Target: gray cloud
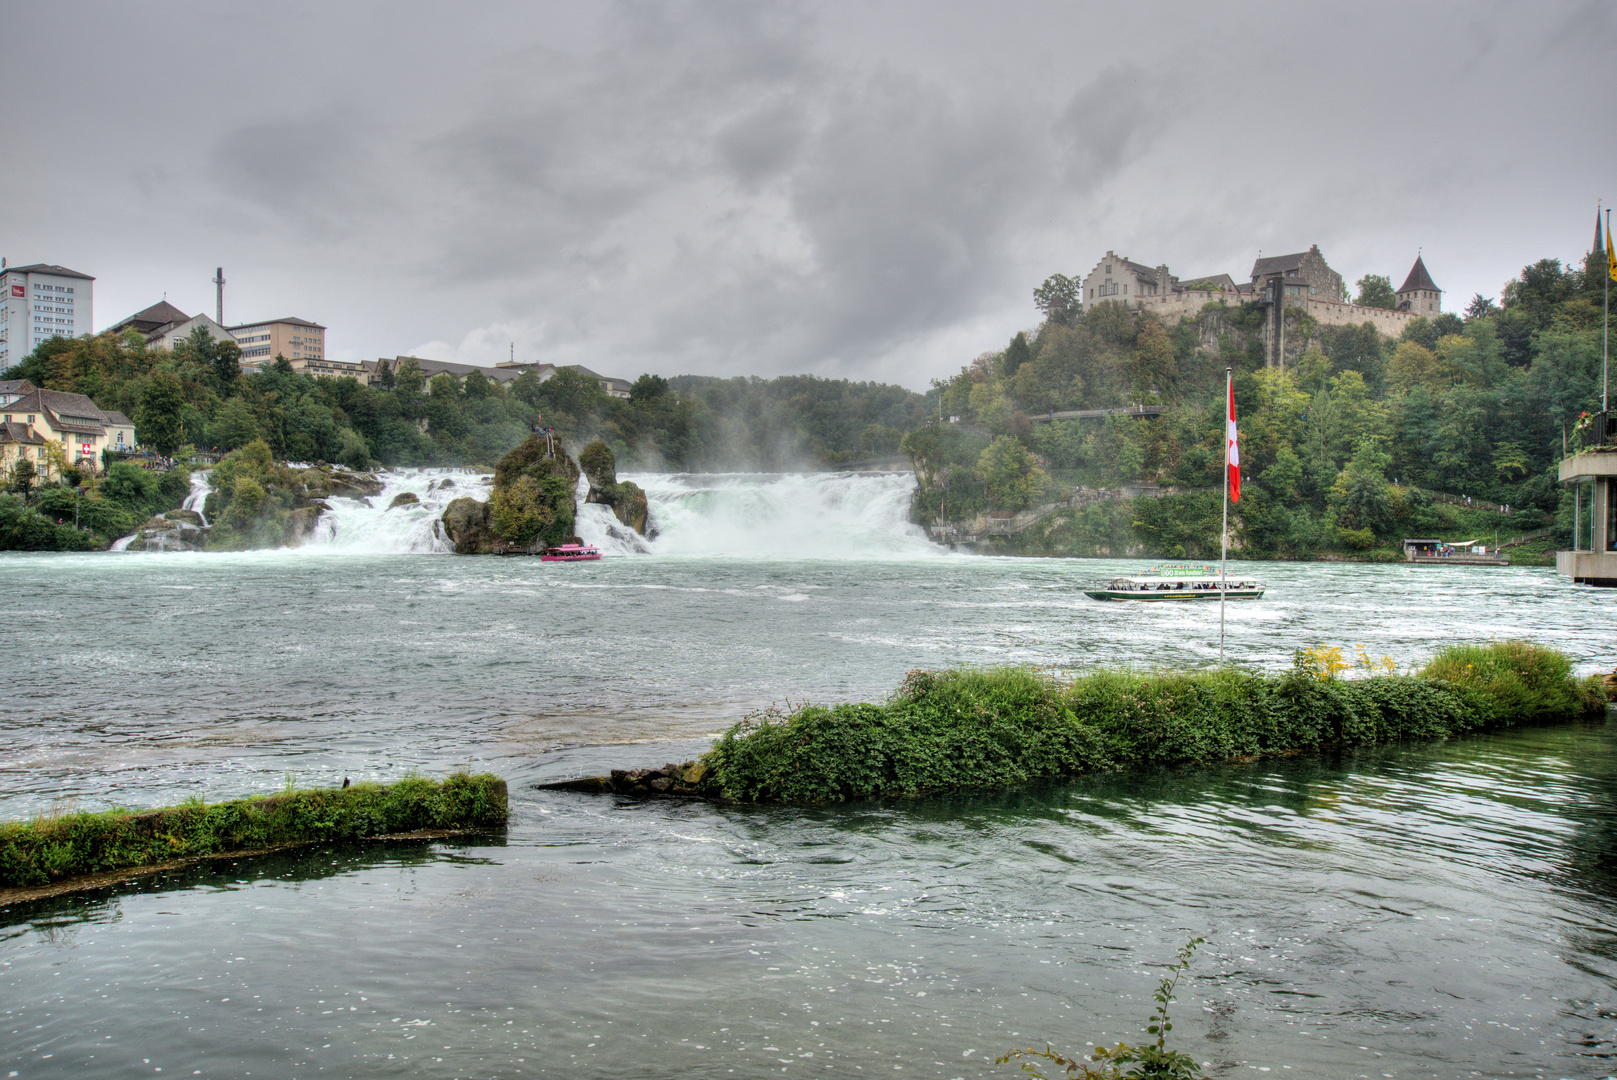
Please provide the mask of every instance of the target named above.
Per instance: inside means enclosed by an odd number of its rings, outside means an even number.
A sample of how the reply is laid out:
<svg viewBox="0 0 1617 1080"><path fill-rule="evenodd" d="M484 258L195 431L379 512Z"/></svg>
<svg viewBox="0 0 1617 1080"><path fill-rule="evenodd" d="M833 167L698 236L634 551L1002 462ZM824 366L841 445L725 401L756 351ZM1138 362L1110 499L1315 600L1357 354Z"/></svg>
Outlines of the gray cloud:
<svg viewBox="0 0 1617 1080"><path fill-rule="evenodd" d="M1403 273L1418 246L1456 305L1542 255L1576 256L1587 241L1589 205L1616 170L1617 146L1602 137L1603 61L1617 41L1613 11L1601 3L1360 5L1351 10L1158 4L1105 11L1046 0L1002 6L713 2L483 5L455 10L418 3L241 7L173 0L157 4L19 8L0 42L0 134L32 147L39 116L67 115L87 168L64 168L59 146L14 165L0 225L11 259L58 261L97 275L97 311L109 321L164 294L197 311L211 306L211 268L226 263L231 308L245 317L296 312L329 324L333 351L364 358L420 348L486 363L517 353L627 374L821 372L923 385L1035 320L1029 291L1051 271L1082 272L1108 247L1188 273L1243 272L1256 254L1319 245L1346 276ZM26 43L70 33L78 44L75 79L60 79L57 58Z"/></svg>

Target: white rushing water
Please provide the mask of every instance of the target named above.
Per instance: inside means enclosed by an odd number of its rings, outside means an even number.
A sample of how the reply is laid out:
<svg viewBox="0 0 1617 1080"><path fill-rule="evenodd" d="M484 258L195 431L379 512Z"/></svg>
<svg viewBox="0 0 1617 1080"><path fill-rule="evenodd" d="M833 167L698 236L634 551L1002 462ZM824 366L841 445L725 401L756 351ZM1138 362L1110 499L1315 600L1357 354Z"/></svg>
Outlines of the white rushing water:
<svg viewBox="0 0 1617 1080"><path fill-rule="evenodd" d="M581 478L578 489L577 535L607 555L653 554L832 558L929 553L934 550L921 530L906 520L914 479L906 474L626 474L647 492L654 538L648 539L619 522L608 507L584 502L588 486ZM439 521L446 506L458 496L489 499L491 477L463 470L425 469L383 472L384 492L367 500L332 498L306 548L367 553L445 553L454 550ZM418 496L418 504L391 507L394 498L405 491Z"/></svg>
<svg viewBox="0 0 1617 1080"><path fill-rule="evenodd" d="M815 473L803 474L640 474L624 474L648 493L651 539L620 523L609 507L584 502L589 486L581 477L577 490L577 535L609 556L650 554L692 556L830 558L930 555L937 552L920 528L907 521L915 480L911 474ZM492 476L465 469L429 468L378 472L385 487L379 495L364 499L332 497L304 549L368 554L453 552L440 520L448 504L462 495L485 501L490 497ZM211 487L207 471L194 473L184 508L201 514ZM112 550L125 551L138 533L115 542ZM408 492L419 501L395 506L394 499Z"/></svg>
<svg viewBox="0 0 1617 1080"><path fill-rule="evenodd" d="M915 479L909 474L816 473L804 474L647 474L623 475L646 490L655 537L649 542L621 526L607 508L580 503L579 534L606 553L623 554L647 551L655 554L837 558L934 553L922 530L907 520Z"/></svg>
<svg viewBox="0 0 1617 1080"><path fill-rule="evenodd" d="M211 470L197 470L190 475L190 491L181 508L196 512L201 519L201 524L205 527L209 526L204 510L206 499L213 489L211 483Z"/></svg>
<svg viewBox="0 0 1617 1080"><path fill-rule="evenodd" d="M213 490L210 480L211 470L200 470L191 473L189 493L182 505L182 509L196 512L201 520L201 524L205 527L209 525L204 512L204 506L207 495ZM126 552L134 541L141 535L138 530L115 541L109 549L113 552Z"/></svg>
<svg viewBox="0 0 1617 1080"><path fill-rule="evenodd" d="M462 496L488 500L492 476L463 469L403 469L376 474L385 486L380 494L366 499L335 497L325 500L331 509L322 515L304 548L327 551L338 550L369 554L402 553L453 553L453 544L447 539L440 520L449 503ZM398 496L406 493L415 495L418 502L393 505Z"/></svg>

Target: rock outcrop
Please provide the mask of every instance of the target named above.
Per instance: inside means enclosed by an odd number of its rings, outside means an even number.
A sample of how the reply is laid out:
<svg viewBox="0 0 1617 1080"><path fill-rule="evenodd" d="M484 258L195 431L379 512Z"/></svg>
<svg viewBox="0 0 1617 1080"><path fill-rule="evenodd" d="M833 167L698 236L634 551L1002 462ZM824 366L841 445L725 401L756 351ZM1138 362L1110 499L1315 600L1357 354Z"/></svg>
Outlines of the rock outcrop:
<svg viewBox="0 0 1617 1080"><path fill-rule="evenodd" d="M580 470L557 440L532 436L504 457L496 466L490 508L491 524L498 544L507 549L531 552L566 543L575 533L576 512L575 491Z"/></svg>
<svg viewBox="0 0 1617 1080"><path fill-rule="evenodd" d="M385 484L372 473L318 468L308 468L297 475L309 496L318 498L339 497L358 499L380 495Z"/></svg>
<svg viewBox="0 0 1617 1080"><path fill-rule="evenodd" d="M142 525L126 550L154 552L171 551L203 551L209 531L200 525L200 519L193 521L166 515L152 518ZM196 518L196 513L188 511L178 511Z"/></svg>
<svg viewBox="0 0 1617 1080"><path fill-rule="evenodd" d="M681 796L710 797L714 793L703 790L702 781L708 777L708 766L703 761L688 761L682 764L668 763L657 769L613 769L608 776L593 777L536 785L542 789L652 796Z"/></svg>
<svg viewBox="0 0 1617 1080"><path fill-rule="evenodd" d="M416 494L409 492L401 492L394 497L387 508L389 510L398 507L419 504L420 500Z"/></svg>
<svg viewBox="0 0 1617 1080"><path fill-rule="evenodd" d="M643 536L655 537L655 528L649 518L649 506L646 493L633 482L617 480L615 472L615 455L603 441L596 440L585 447L580 453L579 462L589 483L586 502L608 506L623 525L634 529Z"/></svg>
<svg viewBox="0 0 1617 1080"><path fill-rule="evenodd" d="M496 538L493 531L490 503L463 496L455 499L446 507L441 519L445 535L454 546L456 554L487 554L491 552Z"/></svg>

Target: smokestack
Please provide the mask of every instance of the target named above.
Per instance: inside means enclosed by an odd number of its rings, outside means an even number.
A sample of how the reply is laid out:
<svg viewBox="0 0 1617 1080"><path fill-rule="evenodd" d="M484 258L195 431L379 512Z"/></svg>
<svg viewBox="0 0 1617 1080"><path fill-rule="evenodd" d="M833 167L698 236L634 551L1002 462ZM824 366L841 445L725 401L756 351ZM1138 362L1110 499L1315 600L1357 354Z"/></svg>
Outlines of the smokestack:
<svg viewBox="0 0 1617 1080"><path fill-rule="evenodd" d="M224 326L223 311L223 289L225 282L222 267L218 267L213 282L216 286L216 321L220 326Z"/></svg>

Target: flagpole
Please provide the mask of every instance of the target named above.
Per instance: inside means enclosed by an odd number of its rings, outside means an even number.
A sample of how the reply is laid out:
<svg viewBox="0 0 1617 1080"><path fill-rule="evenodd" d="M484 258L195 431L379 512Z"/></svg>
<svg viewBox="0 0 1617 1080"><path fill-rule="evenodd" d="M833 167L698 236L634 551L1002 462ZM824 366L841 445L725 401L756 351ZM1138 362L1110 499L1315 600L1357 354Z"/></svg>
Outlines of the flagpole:
<svg viewBox="0 0 1617 1080"><path fill-rule="evenodd" d="M1226 446L1223 492L1223 519L1221 531L1220 609L1219 664L1223 667L1225 650L1225 607L1228 589L1227 570L1227 557L1230 463L1229 417L1233 388L1233 367L1227 367L1225 442Z"/></svg>
<svg viewBox="0 0 1617 1080"><path fill-rule="evenodd" d="M1603 343L1602 378L1602 413L1608 412L1608 396L1609 320L1609 300L1611 277L1611 266L1608 258L1605 275L1603 273L1604 295ZM1607 227L1606 231L1608 251L1610 250L1610 208L1606 211ZM1604 443L1604 432L1602 432L1600 442ZM1609 417L1605 425L1610 429Z"/></svg>

